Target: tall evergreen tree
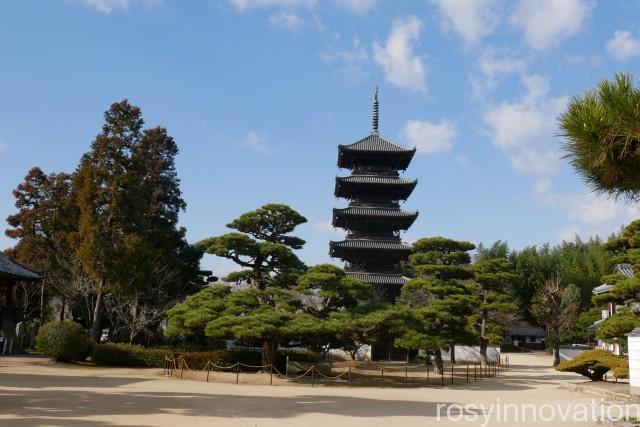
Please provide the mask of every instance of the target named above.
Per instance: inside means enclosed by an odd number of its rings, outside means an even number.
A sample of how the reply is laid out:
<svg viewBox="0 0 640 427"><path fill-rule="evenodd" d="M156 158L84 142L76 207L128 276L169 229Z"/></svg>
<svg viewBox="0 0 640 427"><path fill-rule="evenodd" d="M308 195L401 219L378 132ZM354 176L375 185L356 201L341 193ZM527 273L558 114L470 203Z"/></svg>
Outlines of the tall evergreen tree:
<svg viewBox="0 0 640 427"><path fill-rule="evenodd" d="M441 348L449 346L453 351L455 343L468 342L472 339L467 323L467 319L477 302L473 289L473 285L470 281L473 277L473 273L469 267L470 261L469 251L476 247L471 243L439 237L421 239L414 243L413 248L414 252L409 258L410 263L417 273L417 277L405 283L397 305L407 313L408 322L403 334L396 339L396 344L401 347L415 349L427 349L435 353L435 368L442 369Z"/></svg>
<svg viewBox="0 0 640 427"><path fill-rule="evenodd" d="M487 348L490 343L500 344L505 333L504 326L513 320L518 310L518 306L514 302L514 298L509 292L510 285L517 279L517 275L513 273L513 265L507 258L494 258L479 261L473 265L473 269L478 290L479 303L472 317L472 322L478 332L480 345L480 358L482 366L487 364Z"/></svg>
<svg viewBox="0 0 640 427"><path fill-rule="evenodd" d="M247 271L242 273L243 280L250 277L249 282L250 287L230 294L227 299L228 307L221 316L209 322L204 331L209 336L219 338L231 338L241 342L250 342L261 341L263 365L274 363L279 344L299 333L304 325L314 328L314 323L308 320L310 316L296 315L298 305L290 290L295 286L297 277L304 269L304 265L292 250L301 248L304 243L302 239L289 235L298 225L307 221L304 217L288 206L277 204L267 204L256 210L244 214L227 225L237 231L206 239L196 245L206 252L230 259Z"/></svg>

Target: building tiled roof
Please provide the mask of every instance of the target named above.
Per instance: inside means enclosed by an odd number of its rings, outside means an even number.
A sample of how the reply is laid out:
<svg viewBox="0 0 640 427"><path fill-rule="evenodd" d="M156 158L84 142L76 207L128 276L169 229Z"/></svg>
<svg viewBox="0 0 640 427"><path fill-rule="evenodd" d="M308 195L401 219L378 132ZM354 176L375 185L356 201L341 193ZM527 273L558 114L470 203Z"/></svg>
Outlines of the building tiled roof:
<svg viewBox="0 0 640 427"><path fill-rule="evenodd" d="M371 273L359 272L347 272L346 274L350 277L372 284L399 285L403 285L407 279L400 274Z"/></svg>
<svg viewBox="0 0 640 427"><path fill-rule="evenodd" d="M542 327L536 326L523 326L521 327L508 327L507 330L509 335L514 336L525 336L542 337L546 336L546 332Z"/></svg>
<svg viewBox="0 0 640 427"><path fill-rule="evenodd" d="M615 267L615 273L622 275L626 277L631 278L635 277L635 274L633 268L630 264L622 263L621 264L617 264Z"/></svg>
<svg viewBox="0 0 640 427"><path fill-rule="evenodd" d="M393 152L398 153L411 153L417 150L414 148L403 147L392 142L380 135L375 133L372 133L366 137L352 144L346 145L339 145L340 150L352 151L381 152L389 153Z"/></svg>
<svg viewBox="0 0 640 427"><path fill-rule="evenodd" d="M614 286L612 285L607 284L603 284L596 287L592 290L593 295L597 295L608 292L614 288Z"/></svg>
<svg viewBox="0 0 640 427"><path fill-rule="evenodd" d="M356 206L352 206L342 209L334 209L332 224L337 227L352 229L357 226L372 227L380 229L393 230L407 229L411 226L418 216L418 212L412 211L405 211L398 208L366 207Z"/></svg>
<svg viewBox="0 0 640 427"><path fill-rule="evenodd" d="M368 184L395 185L401 185L405 186L409 185L414 186L417 184L417 180L413 179L407 179L396 177L389 176L369 175L351 175L353 176L341 177L336 177L336 181L341 183L343 182L347 183Z"/></svg>
<svg viewBox="0 0 640 427"><path fill-rule="evenodd" d="M0 252L0 277L4 277L12 279L19 280L32 281L37 280L41 277L37 273L10 259L10 258Z"/></svg>
<svg viewBox="0 0 640 427"><path fill-rule="evenodd" d="M385 240L361 239L348 239L341 241L331 241L330 245L335 248L362 249L369 250L367 249L379 250L377 249L385 250L409 252L411 251L411 246L399 241Z"/></svg>
<svg viewBox="0 0 640 427"><path fill-rule="evenodd" d="M361 207L351 207L342 209L334 208L334 213L341 215L356 216L372 216L390 218L406 218L417 217L418 213L417 211L407 211L396 208Z"/></svg>

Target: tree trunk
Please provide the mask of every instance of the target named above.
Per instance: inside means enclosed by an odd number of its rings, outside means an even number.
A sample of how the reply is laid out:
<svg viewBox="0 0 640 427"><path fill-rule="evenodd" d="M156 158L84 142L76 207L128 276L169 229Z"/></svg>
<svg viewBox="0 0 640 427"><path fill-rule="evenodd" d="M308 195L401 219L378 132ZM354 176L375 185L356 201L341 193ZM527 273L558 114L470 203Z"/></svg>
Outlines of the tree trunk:
<svg viewBox="0 0 640 427"><path fill-rule="evenodd" d="M434 348L434 371L436 374L440 374L443 370L443 362L441 350L438 346L438 348Z"/></svg>
<svg viewBox="0 0 640 427"><path fill-rule="evenodd" d="M62 297L61 302L61 309L59 317L60 322L61 321L65 320L64 317L65 308L66 304L66 298L64 297Z"/></svg>
<svg viewBox="0 0 640 427"><path fill-rule="evenodd" d="M103 290L101 285L101 288L97 290L95 306L94 307L92 322L90 333L90 337L94 342L99 343L100 341L102 330L101 332L100 323L104 298Z"/></svg>
<svg viewBox="0 0 640 427"><path fill-rule="evenodd" d="M488 362L487 354L488 342L486 338L486 326L488 314L486 310L482 310L482 315L480 329L480 363L482 367L487 366ZM483 302L486 302L486 292L483 292Z"/></svg>
<svg viewBox="0 0 640 427"><path fill-rule="evenodd" d="M263 341L261 354L262 360L262 365L266 366L268 365L275 364L277 356L278 347L278 343L272 340Z"/></svg>
<svg viewBox="0 0 640 427"><path fill-rule="evenodd" d="M450 354L450 360L451 364L455 365L456 364L455 351L455 343L451 342L449 346Z"/></svg>
<svg viewBox="0 0 640 427"><path fill-rule="evenodd" d="M560 363L560 359L559 346L556 344L553 349L553 365L554 367Z"/></svg>
<svg viewBox="0 0 640 427"><path fill-rule="evenodd" d="M44 308L45 304L44 303L44 299L45 289L44 280L41 281L40 298L40 310L39 323L41 326L44 322Z"/></svg>

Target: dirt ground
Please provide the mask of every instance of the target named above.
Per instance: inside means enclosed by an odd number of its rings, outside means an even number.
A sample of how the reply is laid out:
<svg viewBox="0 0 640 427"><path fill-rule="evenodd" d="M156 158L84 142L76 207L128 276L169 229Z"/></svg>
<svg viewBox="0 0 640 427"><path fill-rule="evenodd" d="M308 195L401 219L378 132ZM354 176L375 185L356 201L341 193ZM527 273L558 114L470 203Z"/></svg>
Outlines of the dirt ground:
<svg viewBox="0 0 640 427"><path fill-rule="evenodd" d="M231 426L254 427L262 426L349 427L458 425L495 426L525 425L530 426L586 426L595 424L585 420L585 407L593 404L593 397L559 388L559 382L584 382L583 378L577 375L557 372L549 367L550 357L539 354L512 354L511 359L512 370L497 377L452 386L424 388L365 388L289 386L280 384L276 386L193 381L163 377L162 370L109 368L59 364L37 357L0 357L0 426L17 427L38 426L91 427L122 426L132 427L161 426ZM528 409L514 406L528 403Z"/></svg>

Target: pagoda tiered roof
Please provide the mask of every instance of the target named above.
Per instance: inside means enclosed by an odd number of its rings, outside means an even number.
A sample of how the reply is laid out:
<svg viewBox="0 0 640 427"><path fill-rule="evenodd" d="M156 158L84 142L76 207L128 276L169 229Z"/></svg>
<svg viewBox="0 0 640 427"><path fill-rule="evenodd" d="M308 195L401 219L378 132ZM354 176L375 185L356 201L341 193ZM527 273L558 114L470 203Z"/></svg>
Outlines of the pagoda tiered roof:
<svg viewBox="0 0 640 427"><path fill-rule="evenodd" d="M372 228L395 230L407 230L413 223L418 215L418 211L407 211L396 208L350 206L342 209L333 208L333 226L347 229L351 229L353 224L367 225Z"/></svg>
<svg viewBox="0 0 640 427"><path fill-rule="evenodd" d="M411 252L411 246L398 240L355 239L348 239L341 241L330 241L330 255L334 257L345 258L357 253L369 252L390 255L408 256Z"/></svg>
<svg viewBox="0 0 640 427"><path fill-rule="evenodd" d="M408 280L399 273L375 273L353 272L346 272L347 276L372 284L393 285L402 285Z"/></svg>
<svg viewBox="0 0 640 427"><path fill-rule="evenodd" d="M371 175L353 175L344 177L336 177L335 192L336 197L352 198L353 196L371 193L378 195L387 195L394 200L406 200L412 192L417 184L417 180L413 179L406 179L395 176Z"/></svg>
<svg viewBox="0 0 640 427"><path fill-rule="evenodd" d="M347 145L339 145L338 167L352 169L363 164L372 165L389 165L397 170L406 170L416 151L416 147L412 148L403 147L392 142L382 136L377 131L354 143Z"/></svg>

